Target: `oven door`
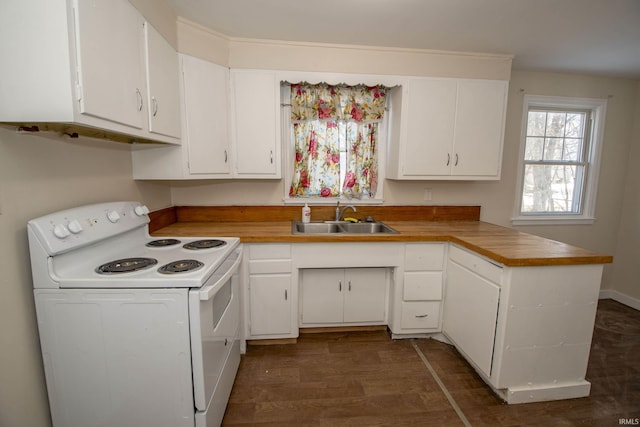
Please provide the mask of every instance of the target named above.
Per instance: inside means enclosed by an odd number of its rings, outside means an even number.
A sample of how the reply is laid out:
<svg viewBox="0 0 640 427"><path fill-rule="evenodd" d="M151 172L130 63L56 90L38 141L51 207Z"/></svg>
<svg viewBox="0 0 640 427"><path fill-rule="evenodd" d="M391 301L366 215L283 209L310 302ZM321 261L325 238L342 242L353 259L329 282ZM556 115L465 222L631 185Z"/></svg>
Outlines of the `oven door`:
<svg viewBox="0 0 640 427"><path fill-rule="evenodd" d="M196 409L196 426L220 425L240 360L240 339L239 266L242 256L242 246L233 251L201 288L189 290L189 307L194 395L194 402Z"/></svg>

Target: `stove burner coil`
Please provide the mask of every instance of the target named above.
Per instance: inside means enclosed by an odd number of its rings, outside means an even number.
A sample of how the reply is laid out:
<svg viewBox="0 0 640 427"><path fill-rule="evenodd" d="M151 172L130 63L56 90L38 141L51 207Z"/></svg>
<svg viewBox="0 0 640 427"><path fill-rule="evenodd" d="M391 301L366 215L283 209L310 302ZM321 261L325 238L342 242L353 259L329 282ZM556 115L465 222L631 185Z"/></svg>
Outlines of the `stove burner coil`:
<svg viewBox="0 0 640 427"><path fill-rule="evenodd" d="M146 244L147 247L164 247L176 245L182 242L178 239L174 239L170 238L168 239L160 239L151 241Z"/></svg>
<svg viewBox="0 0 640 427"><path fill-rule="evenodd" d="M158 260L151 258L126 258L109 262L97 267L96 272L100 274L115 274L132 272L141 270L157 264Z"/></svg>
<svg viewBox="0 0 640 427"><path fill-rule="evenodd" d="M196 270L200 268L205 265L203 263L196 260L190 259L185 259L172 262L163 266L158 269L158 272L165 274L172 274L185 272L192 271Z"/></svg>
<svg viewBox="0 0 640 427"><path fill-rule="evenodd" d="M206 239L202 240L198 240L182 245L186 249L195 250L212 248L219 247L226 245L225 241L217 239Z"/></svg>

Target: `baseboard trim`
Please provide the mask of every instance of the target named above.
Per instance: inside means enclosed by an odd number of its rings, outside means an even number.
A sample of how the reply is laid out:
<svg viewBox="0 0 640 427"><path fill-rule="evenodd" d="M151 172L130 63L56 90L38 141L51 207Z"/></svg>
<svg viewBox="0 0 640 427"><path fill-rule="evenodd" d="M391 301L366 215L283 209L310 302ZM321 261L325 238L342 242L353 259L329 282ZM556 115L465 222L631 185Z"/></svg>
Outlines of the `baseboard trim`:
<svg viewBox="0 0 640 427"><path fill-rule="evenodd" d="M640 311L640 299L635 298L622 293L615 290L607 289L603 289L605 290L600 290L599 299L612 299L625 305Z"/></svg>

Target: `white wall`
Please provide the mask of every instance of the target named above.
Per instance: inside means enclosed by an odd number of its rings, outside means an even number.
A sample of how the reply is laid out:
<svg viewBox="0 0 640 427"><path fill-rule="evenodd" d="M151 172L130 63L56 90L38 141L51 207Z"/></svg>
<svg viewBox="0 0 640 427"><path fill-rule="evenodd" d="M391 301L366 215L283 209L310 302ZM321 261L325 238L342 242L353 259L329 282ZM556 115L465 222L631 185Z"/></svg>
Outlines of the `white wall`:
<svg viewBox="0 0 640 427"><path fill-rule="evenodd" d="M30 219L59 210L85 204L115 200L138 200L147 204L152 210L171 206L169 187L163 185L132 180L130 147L124 144L82 139L74 140L27 135L17 135L14 130L1 127L0 132L0 261L0 386L0 426L7 427L34 426L48 426L50 422L36 322L28 250L26 223Z"/></svg>
<svg viewBox="0 0 640 427"><path fill-rule="evenodd" d="M632 142L628 156L626 184L624 191L624 197L621 209L621 222L618 231L618 240L615 252L615 267L613 277L613 290L620 293L619 297L629 296L636 299L631 303L640 301L640 264L638 255L640 246L640 167L637 167L640 163L640 81L637 86L636 97L635 124ZM635 305L636 309L640 307Z"/></svg>

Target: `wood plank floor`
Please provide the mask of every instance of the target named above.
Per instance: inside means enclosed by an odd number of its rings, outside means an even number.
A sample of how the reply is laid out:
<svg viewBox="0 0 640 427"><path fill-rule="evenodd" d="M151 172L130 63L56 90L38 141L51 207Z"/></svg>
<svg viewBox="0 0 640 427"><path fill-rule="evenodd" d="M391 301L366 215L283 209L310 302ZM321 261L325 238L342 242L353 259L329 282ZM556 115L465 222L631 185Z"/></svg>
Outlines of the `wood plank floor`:
<svg viewBox="0 0 640 427"><path fill-rule="evenodd" d="M302 334L296 344L265 346L250 346L243 357L222 425L265 426L564 426L576 425L599 426L619 426L622 418L637 423L640 418L640 312L610 300L600 300L598 309L587 378L592 383L591 396L581 399L513 405L506 405L491 391L452 346L431 339L391 340L386 331L342 332ZM449 400L421 358L419 352L423 354L453 400Z"/></svg>

